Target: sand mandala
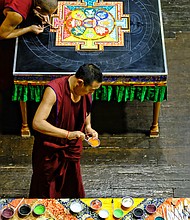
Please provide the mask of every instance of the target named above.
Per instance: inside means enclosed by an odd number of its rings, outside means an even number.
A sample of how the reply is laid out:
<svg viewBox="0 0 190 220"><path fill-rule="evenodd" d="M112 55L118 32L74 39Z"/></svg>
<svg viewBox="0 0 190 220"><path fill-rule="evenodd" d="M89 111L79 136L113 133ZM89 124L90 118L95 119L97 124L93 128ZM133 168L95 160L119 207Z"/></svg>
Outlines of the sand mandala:
<svg viewBox="0 0 190 220"><path fill-rule="evenodd" d="M104 82L133 82L144 83L148 82L153 84L167 81L167 69L161 15L160 0L101 0L78 0L74 1L58 1L58 9L51 19L52 27L47 27L42 34L36 35L30 33L18 38L16 43L14 65L13 73L16 79L43 80L48 76L50 80L60 75L65 75L72 74L77 70L79 66L85 63L93 63L100 67L104 75Z"/></svg>
<svg viewBox="0 0 190 220"><path fill-rule="evenodd" d="M77 2L58 2L59 4L57 14L53 15L52 20L52 24L55 31L56 29L56 46L74 46L76 50L104 50L104 46L124 46L124 33L130 32L130 18L129 14L123 14L123 2L102 2L90 1L86 0L80 4Z"/></svg>

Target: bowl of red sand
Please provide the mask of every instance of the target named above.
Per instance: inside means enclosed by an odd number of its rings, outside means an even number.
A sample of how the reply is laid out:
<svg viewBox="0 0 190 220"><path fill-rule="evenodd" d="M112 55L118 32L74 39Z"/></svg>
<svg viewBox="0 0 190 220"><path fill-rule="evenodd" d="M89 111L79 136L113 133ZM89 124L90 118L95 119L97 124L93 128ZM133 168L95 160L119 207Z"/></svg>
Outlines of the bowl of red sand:
<svg viewBox="0 0 190 220"><path fill-rule="evenodd" d="M90 207L94 210L99 210L102 206L102 202L98 199L93 199L90 203Z"/></svg>

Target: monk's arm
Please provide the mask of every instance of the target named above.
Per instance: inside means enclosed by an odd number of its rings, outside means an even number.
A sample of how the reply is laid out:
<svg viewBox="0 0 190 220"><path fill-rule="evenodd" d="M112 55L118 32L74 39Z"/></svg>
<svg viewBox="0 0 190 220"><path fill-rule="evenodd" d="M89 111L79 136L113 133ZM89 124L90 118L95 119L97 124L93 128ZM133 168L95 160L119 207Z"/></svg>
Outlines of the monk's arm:
<svg viewBox="0 0 190 220"><path fill-rule="evenodd" d="M87 128L91 128L91 114L90 114L86 117L85 126Z"/></svg>
<svg viewBox="0 0 190 220"><path fill-rule="evenodd" d="M50 113L52 108L56 101L56 95L53 89L49 87L47 87L44 93L43 99L42 100L35 114L32 124L34 130L36 130L41 133L52 136L62 138L68 138L69 140L79 138L83 140L85 137L84 133L83 133L80 131L70 131L56 127L57 126L54 126L47 121L47 119Z"/></svg>
<svg viewBox="0 0 190 220"><path fill-rule="evenodd" d="M34 130L36 130L41 133L52 136L62 138L66 138L69 131L61 129L54 126L47 121L47 119L55 102L56 102L56 95L54 91L49 87L47 87L44 93L43 99L42 100L35 114L32 125Z"/></svg>
<svg viewBox="0 0 190 220"><path fill-rule="evenodd" d="M98 138L98 134L93 128L92 130L91 123L91 114L90 114L86 117L85 126L85 132L86 134L96 138Z"/></svg>
<svg viewBox="0 0 190 220"><path fill-rule="evenodd" d="M44 28L40 26L35 25L27 26L29 27L20 28L16 29L18 25L22 22L23 18L22 17L19 13L12 11L8 11L10 10L6 11L5 12L5 16L6 16L3 22L0 27L0 39L9 39L18 37L25 34L29 32L35 32L33 33L38 34L42 32L43 32Z"/></svg>

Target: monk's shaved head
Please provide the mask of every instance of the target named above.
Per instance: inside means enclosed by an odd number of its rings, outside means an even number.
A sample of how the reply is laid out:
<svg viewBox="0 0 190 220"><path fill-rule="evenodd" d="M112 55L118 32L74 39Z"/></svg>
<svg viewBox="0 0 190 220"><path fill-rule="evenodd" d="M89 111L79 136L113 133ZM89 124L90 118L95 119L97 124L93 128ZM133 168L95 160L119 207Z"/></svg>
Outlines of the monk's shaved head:
<svg viewBox="0 0 190 220"><path fill-rule="evenodd" d="M56 0L34 0L34 5L35 3L34 7L35 7L39 6L43 12L45 12L49 14L52 14L56 10L58 5L58 1Z"/></svg>

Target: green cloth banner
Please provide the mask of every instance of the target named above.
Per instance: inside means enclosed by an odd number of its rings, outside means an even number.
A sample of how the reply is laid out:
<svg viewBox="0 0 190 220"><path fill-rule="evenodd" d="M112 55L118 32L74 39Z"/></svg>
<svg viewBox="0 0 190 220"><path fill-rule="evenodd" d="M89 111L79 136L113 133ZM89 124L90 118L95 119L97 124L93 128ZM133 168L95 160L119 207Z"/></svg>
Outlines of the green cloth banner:
<svg viewBox="0 0 190 220"><path fill-rule="evenodd" d="M106 86L102 85L93 95L93 100L110 101L124 102L129 101L138 100L142 102L147 100L155 102L161 102L167 99L167 86L113 86L115 85L110 86ZM40 102L44 91L45 86L39 85L29 85L31 84L25 85L15 84L12 99L14 101L25 101L23 102L31 101Z"/></svg>
<svg viewBox="0 0 190 220"><path fill-rule="evenodd" d="M103 86L94 92L93 96L93 100L109 101L114 100L118 102L124 102L129 101L138 100L142 102L147 100L155 102L161 102L165 100L167 100L167 86Z"/></svg>

